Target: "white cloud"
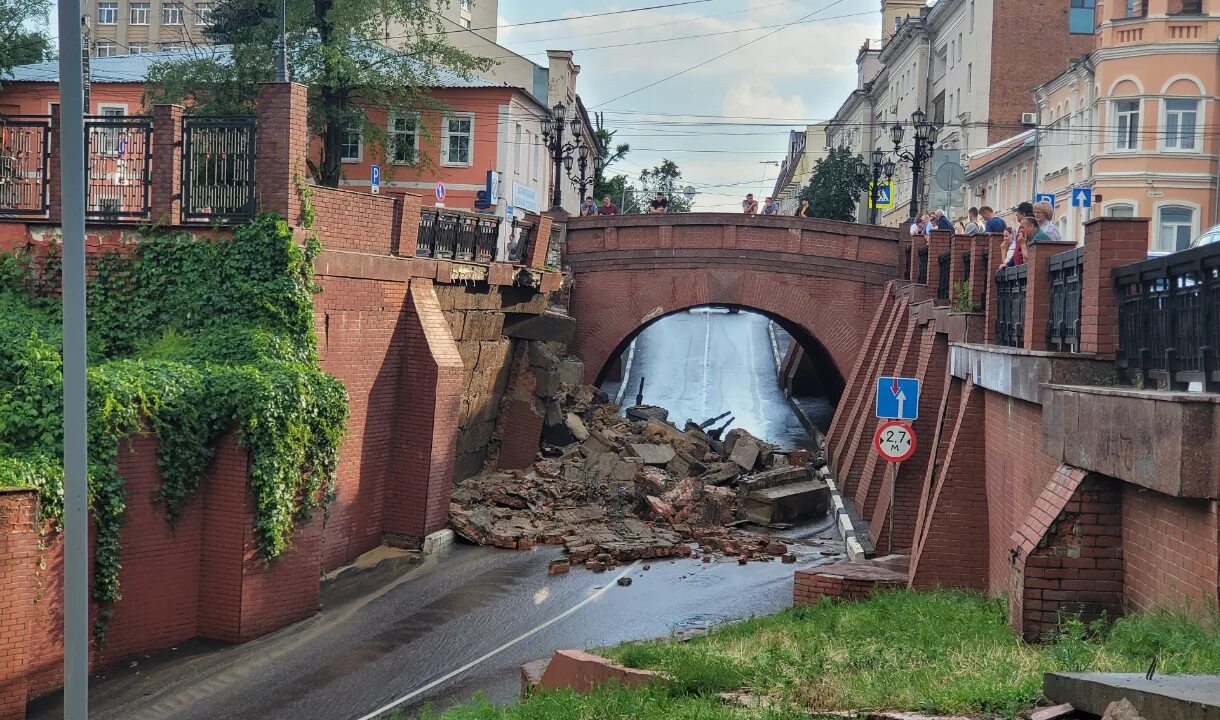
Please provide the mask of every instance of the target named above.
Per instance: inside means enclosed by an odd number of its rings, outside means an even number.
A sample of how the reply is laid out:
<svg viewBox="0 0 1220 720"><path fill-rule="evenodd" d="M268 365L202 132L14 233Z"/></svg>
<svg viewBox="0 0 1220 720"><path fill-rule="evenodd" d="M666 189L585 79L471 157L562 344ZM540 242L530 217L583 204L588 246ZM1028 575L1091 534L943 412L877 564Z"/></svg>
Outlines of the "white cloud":
<svg viewBox="0 0 1220 720"><path fill-rule="evenodd" d="M801 96L796 94L785 95L777 92L772 83L766 80L741 79L731 85L726 92L723 103L723 114L728 116L778 118L803 118L807 117L805 104Z"/></svg>

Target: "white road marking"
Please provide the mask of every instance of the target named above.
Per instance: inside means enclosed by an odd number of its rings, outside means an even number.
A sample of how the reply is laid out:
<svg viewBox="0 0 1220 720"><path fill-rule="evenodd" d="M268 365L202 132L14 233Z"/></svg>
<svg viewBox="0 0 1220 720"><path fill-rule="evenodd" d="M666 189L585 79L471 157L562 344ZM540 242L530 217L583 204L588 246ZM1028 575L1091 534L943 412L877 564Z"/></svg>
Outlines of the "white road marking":
<svg viewBox="0 0 1220 720"><path fill-rule="evenodd" d="M600 597L617 585L618 579L627 576L641 561L636 560L596 592L562 613L554 617L468 663L405 695L387 704L368 714L362 716L357 720L372 720L431 690L457 676L479 665L498 654L554 624L566 618Z"/></svg>

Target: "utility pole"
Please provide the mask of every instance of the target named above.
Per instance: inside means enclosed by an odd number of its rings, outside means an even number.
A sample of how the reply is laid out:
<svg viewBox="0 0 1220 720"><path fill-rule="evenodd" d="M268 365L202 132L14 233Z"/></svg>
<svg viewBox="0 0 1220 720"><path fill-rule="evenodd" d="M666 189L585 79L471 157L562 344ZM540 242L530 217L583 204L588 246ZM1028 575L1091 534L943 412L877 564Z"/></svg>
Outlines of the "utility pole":
<svg viewBox="0 0 1220 720"><path fill-rule="evenodd" d="M84 130L86 61L87 49L81 11L81 0L58 0L58 14L60 98L61 114L59 148L61 155L62 257L64 461L65 480L64 499L64 720L88 720L88 548L86 322L85 299L85 159Z"/></svg>

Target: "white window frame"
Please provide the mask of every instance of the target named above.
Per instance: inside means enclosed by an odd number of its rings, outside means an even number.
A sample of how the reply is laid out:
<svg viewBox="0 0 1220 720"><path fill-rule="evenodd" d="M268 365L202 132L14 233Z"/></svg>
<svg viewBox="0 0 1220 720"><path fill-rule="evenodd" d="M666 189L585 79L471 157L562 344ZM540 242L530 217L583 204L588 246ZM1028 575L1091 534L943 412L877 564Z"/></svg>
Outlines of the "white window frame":
<svg viewBox="0 0 1220 720"><path fill-rule="evenodd" d="M1172 208L1189 210L1191 214L1191 220L1188 226L1190 230L1187 244L1199 235L1200 208L1197 204L1178 200L1155 204L1153 211L1153 220L1154 224L1149 251L1160 253L1171 253L1179 251L1177 249L1161 249L1162 227L1161 214L1166 209ZM1177 223L1177 227L1184 226Z"/></svg>
<svg viewBox="0 0 1220 720"><path fill-rule="evenodd" d="M194 24L198 26L211 26L211 17L214 5L210 2L202 2L195 5L193 14L195 19Z"/></svg>
<svg viewBox="0 0 1220 720"><path fill-rule="evenodd" d="M159 50L165 51L172 50L180 50L186 48L186 43L183 41L171 41L167 42L163 42L159 44Z"/></svg>
<svg viewBox="0 0 1220 720"><path fill-rule="evenodd" d="M1116 201L1105 204L1102 209L1102 217L1138 217L1138 203L1131 201ZM1111 214L1113 209L1124 208L1131 211L1131 215L1127 216L1116 216Z"/></svg>
<svg viewBox="0 0 1220 720"><path fill-rule="evenodd" d="M1182 96L1162 97L1160 104L1160 124L1162 131L1158 133L1160 149L1164 151L1176 153L1197 154L1201 153L1202 137L1202 130L1200 120L1203 115L1202 99L1198 97ZM1186 148L1170 145L1169 114L1168 103L1171 101L1193 101L1195 105L1194 133L1191 138L1194 147ZM1178 137L1182 136L1180 115ZM1187 111L1173 111L1178 114Z"/></svg>
<svg viewBox="0 0 1220 720"><path fill-rule="evenodd" d="M105 147L101 149L104 156L115 157L119 155L119 138L121 132L119 128L111 127L103 129ZM123 103L98 103L96 115L114 117L124 117L128 115L128 105Z"/></svg>
<svg viewBox="0 0 1220 720"><path fill-rule="evenodd" d="M99 25L118 25L119 2L108 1L108 2L98 2L97 21ZM109 17L108 22L103 16L103 10L107 11L106 15Z"/></svg>
<svg viewBox="0 0 1220 720"><path fill-rule="evenodd" d="M363 153L364 147L362 130L358 127L347 127L343 129L344 135L340 145L340 159L341 163L359 163L363 161ZM349 157L344 155L344 150L345 146L349 145L348 138L355 131L357 138L356 147L357 151L355 157Z"/></svg>
<svg viewBox="0 0 1220 720"><path fill-rule="evenodd" d="M514 134L514 147L513 145L514 159L513 165L514 171L514 175L522 175L523 142L524 132L520 122L515 123Z"/></svg>
<svg viewBox="0 0 1220 720"><path fill-rule="evenodd" d="M116 57L119 55L117 42L110 40L102 40L97 42L96 47L96 57L100 58L111 57ZM103 46L107 49L107 53L103 54L102 50Z"/></svg>
<svg viewBox="0 0 1220 720"><path fill-rule="evenodd" d="M140 2L129 4L129 25L136 26L146 26L150 24L149 20L151 12L151 2ZM137 11L141 12L143 19L140 20Z"/></svg>
<svg viewBox="0 0 1220 720"><path fill-rule="evenodd" d="M129 54L136 55L152 52L151 47L151 43L144 41L133 42L128 45Z"/></svg>
<svg viewBox="0 0 1220 720"><path fill-rule="evenodd" d="M400 111L390 113L387 120L387 158L391 164L401 166L412 166L418 163L420 155L420 129L421 119L419 113ZM396 137L409 131L397 131L394 126L397 119L411 119L414 123L414 129L410 131L413 137L413 158L410 162L398 160L395 156L397 145Z"/></svg>
<svg viewBox="0 0 1220 720"><path fill-rule="evenodd" d="M184 24L184 6L179 2L163 2L161 10L161 26L180 26ZM170 20L176 10L177 20L176 22Z"/></svg>
<svg viewBox="0 0 1220 720"><path fill-rule="evenodd" d="M474 113L458 112L446 113L442 116L441 165L445 167L471 167L474 162L474 147L475 117ZM454 136L467 136L469 140L467 161L463 162L450 160L450 139ZM469 133L451 133L450 126L450 120L468 120L470 125Z"/></svg>
<svg viewBox="0 0 1220 720"><path fill-rule="evenodd" d="M1137 97L1112 98L1110 107L1112 116L1111 126L1114 139L1111 147L1112 151L1122 153L1139 151L1142 145L1141 135L1144 99ZM1134 114L1136 119L1136 126L1134 134L1134 146L1128 147L1123 147L1123 138L1120 120L1122 116L1129 116ZM1120 112L1118 108L1119 103L1136 102L1136 110ZM1128 121L1128 137L1130 134L1130 125Z"/></svg>

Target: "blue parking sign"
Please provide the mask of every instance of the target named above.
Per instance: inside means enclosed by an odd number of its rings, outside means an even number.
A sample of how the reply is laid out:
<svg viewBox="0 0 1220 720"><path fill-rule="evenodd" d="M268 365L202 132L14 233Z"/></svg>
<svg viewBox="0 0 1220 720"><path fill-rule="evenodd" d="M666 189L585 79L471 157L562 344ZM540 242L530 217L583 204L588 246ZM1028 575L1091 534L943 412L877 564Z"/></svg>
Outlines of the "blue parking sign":
<svg viewBox="0 0 1220 720"><path fill-rule="evenodd" d="M1054 193L1040 193L1035 195L1035 202L1046 202L1050 204L1053 210L1055 208L1056 200Z"/></svg>
<svg viewBox="0 0 1220 720"><path fill-rule="evenodd" d="M877 383L876 408L876 415L879 419L894 420L916 420L918 416L918 410L920 390L920 381L916 378L879 377Z"/></svg>
<svg viewBox="0 0 1220 720"><path fill-rule="evenodd" d="M379 194L379 190L381 182L380 166L377 164L372 164L370 168L370 182L371 194Z"/></svg>

